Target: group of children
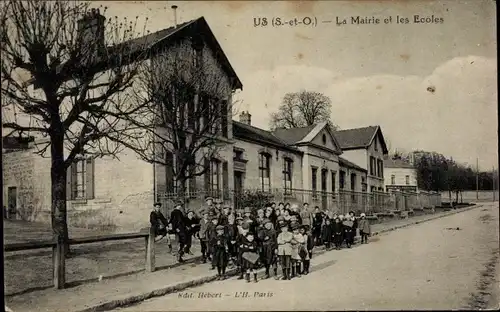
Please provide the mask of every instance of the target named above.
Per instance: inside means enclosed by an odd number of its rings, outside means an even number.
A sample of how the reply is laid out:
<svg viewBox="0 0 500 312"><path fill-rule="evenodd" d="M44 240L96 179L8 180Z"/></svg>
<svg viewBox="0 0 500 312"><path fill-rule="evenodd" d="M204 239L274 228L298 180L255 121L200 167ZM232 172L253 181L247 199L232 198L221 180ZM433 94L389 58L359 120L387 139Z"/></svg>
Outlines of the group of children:
<svg viewBox="0 0 500 312"><path fill-rule="evenodd" d="M222 202L207 196L205 209L201 213L202 217L196 223L190 222L189 228L196 229L189 234L196 236L200 241L203 262L211 261L211 269L217 269L219 279L226 279L226 267L231 262L238 267L239 273L238 279L257 282L257 269L265 267L265 278L271 278L271 268L275 279L279 279L278 266L281 266L281 279L288 280L309 273L311 259L314 246L324 245L329 250L333 242L337 250L341 248L344 241L349 249L354 242L357 227L359 228L363 243L367 242L367 238L370 233L370 224L363 213L357 219L352 212L345 216L337 215L330 216L316 207L315 212L309 212L308 204L304 203L304 208L300 213L297 205L268 203L264 208L253 210L247 206L242 213L234 212L230 206L222 206Z"/></svg>

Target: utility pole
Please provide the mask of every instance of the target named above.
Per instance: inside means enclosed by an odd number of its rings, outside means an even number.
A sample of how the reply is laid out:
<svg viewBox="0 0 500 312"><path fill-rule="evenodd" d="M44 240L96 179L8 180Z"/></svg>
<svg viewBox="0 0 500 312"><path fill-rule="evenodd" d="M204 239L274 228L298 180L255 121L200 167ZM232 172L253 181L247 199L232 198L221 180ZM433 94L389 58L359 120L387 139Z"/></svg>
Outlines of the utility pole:
<svg viewBox="0 0 500 312"><path fill-rule="evenodd" d="M479 173L478 162L478 158L476 158L476 200L480 199L479 198Z"/></svg>

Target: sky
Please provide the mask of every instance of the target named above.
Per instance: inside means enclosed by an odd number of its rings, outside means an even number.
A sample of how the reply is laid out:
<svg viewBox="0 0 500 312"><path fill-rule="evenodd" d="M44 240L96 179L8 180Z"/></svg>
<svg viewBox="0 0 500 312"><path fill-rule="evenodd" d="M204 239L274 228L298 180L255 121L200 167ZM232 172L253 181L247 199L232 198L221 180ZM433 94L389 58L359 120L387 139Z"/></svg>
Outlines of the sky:
<svg viewBox="0 0 500 312"><path fill-rule="evenodd" d="M252 125L268 130L270 113L276 111L285 93L306 90L321 92L330 97L332 104L332 120L343 129L376 125L380 125L390 148L404 151L419 150L437 151L458 161L474 165L478 156L480 170L490 170L498 165L498 149L496 27L495 5L493 0L475 0L471 1L309 1L305 2L213 1L188 2L176 1L118 1L94 2L96 7L108 6L106 15L131 18L138 16L141 23L148 17L147 29L153 32L174 25L174 17L171 5L178 5L177 16L178 23L204 16L243 84L243 90L237 94L237 110L249 110L252 115ZM303 25L275 27L254 27L255 19L266 17L268 22L277 17L283 20L310 18L317 21L316 27ZM372 17L380 18L380 24L349 25L351 16ZM442 18L442 24L414 24L414 14L436 20ZM409 18L409 24L395 23L397 18ZM348 25L337 26L335 20L347 19ZM392 16L392 23L385 24L384 19ZM428 92L430 86L435 92Z"/></svg>

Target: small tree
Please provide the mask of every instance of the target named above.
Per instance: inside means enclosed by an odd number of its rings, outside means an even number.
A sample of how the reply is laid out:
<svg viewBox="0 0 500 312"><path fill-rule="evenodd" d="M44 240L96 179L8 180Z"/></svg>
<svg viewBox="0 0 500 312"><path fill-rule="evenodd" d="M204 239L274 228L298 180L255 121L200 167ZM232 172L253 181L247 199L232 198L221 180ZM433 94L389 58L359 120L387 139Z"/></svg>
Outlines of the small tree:
<svg viewBox="0 0 500 312"><path fill-rule="evenodd" d="M339 128L331 121L331 100L326 96L319 92L305 91L294 93L286 93L277 112L271 114L271 129L283 128L287 129L291 128L304 127L322 122L328 122L333 129Z"/></svg>
<svg viewBox="0 0 500 312"><path fill-rule="evenodd" d="M173 185L167 185L166 190L175 192L177 196L183 196L187 188L188 181L204 174L209 170L210 160L217 157L221 149L227 144L228 126L228 120L231 116L231 84L225 74L200 51L185 43L154 52L158 55L143 64L141 70L141 82L134 97L138 110L127 120L143 132L143 139L136 140L134 149L143 160L165 166L173 177Z"/></svg>
<svg viewBox="0 0 500 312"><path fill-rule="evenodd" d="M98 157L117 154L124 143L137 134L128 123L124 123L122 117L131 113L125 97L121 95L132 86L137 72L137 60L143 48L139 45L122 44L136 36L136 21L120 21L116 18L107 20L95 9L90 10L90 4L85 2L25 0L2 2L1 37L2 117L11 110L25 115L25 119L19 118L3 123L3 127L13 132L27 132L39 138L47 138L38 153L44 156L49 155L51 160L51 174L52 226L54 235L64 241L68 238L66 203L66 169L82 154ZM27 78L31 78L31 83L26 83Z"/></svg>

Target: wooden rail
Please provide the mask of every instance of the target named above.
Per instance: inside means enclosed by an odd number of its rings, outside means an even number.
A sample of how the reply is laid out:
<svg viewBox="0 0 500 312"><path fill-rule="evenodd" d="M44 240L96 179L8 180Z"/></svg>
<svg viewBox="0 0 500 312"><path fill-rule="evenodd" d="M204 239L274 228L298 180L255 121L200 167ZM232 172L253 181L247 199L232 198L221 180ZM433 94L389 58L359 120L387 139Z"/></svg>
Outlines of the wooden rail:
<svg viewBox="0 0 500 312"><path fill-rule="evenodd" d="M53 252L53 270L54 288L61 289L65 287L65 269L64 242L61 238L60 239L52 240L33 242L4 244L4 252L10 252L32 250L39 249L52 248ZM146 250L145 253L145 268L146 272L153 272L155 269L155 234L153 228L149 228L149 230L144 232L119 234L114 234L70 239L65 243L71 245L77 245L109 241L113 241L144 238Z"/></svg>

